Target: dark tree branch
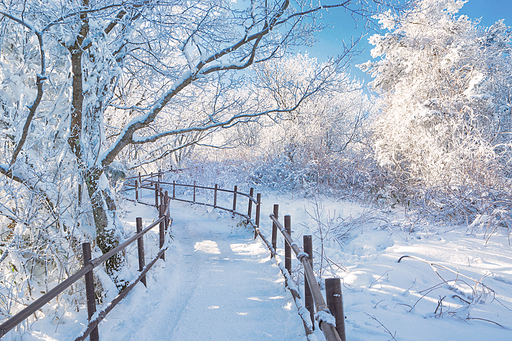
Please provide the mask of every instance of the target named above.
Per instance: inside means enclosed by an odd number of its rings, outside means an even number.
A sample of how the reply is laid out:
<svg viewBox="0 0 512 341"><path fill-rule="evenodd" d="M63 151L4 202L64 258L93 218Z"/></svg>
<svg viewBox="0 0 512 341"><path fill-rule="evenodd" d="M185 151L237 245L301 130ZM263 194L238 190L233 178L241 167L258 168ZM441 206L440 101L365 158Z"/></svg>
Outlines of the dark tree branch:
<svg viewBox="0 0 512 341"><path fill-rule="evenodd" d="M211 55L210 57L198 63L194 73L190 72L187 74L173 86L153 108L149 113L133 121L126 126L118 139L109 150L104 153L104 157L100 158L103 167L109 165L121 151L125 147L129 144L135 143L133 136L136 131L146 127L155 120L157 116L170 101L174 97L187 86L201 76L220 71L245 69L254 63L256 53L260 41L274 29L282 16L289 5L289 0L284 0L279 9L272 17L260 32L245 37L231 46ZM224 66L217 65L203 70L205 66L228 54L233 52L255 41L251 48L251 52L247 61L241 65L235 64ZM203 131L207 129L199 129Z"/></svg>

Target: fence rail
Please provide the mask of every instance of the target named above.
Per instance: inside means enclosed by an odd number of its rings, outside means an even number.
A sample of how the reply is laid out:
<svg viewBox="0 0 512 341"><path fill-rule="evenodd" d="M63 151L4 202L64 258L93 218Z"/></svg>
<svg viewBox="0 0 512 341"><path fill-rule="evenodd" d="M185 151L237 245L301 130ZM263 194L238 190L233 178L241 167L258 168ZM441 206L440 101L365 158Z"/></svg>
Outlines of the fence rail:
<svg viewBox="0 0 512 341"><path fill-rule="evenodd" d="M324 334L327 341L345 341L344 326L342 335L339 335L336 325L338 322L331 312L322 295L322 293L313 271L313 268L310 261L310 255L299 248L290 235L291 228L290 217L289 215L284 217L285 227L280 223L273 213L269 217L282 234L285 239L286 244L295 252L297 259L303 264L305 281L307 281L315 306L317 312L316 317L319 323L320 328ZM291 262L286 262L292 256L287 253L285 248L285 256L286 267L288 271L291 271Z"/></svg>
<svg viewBox="0 0 512 341"><path fill-rule="evenodd" d="M131 177L126 179L125 187L128 189L135 189L135 199L127 199L138 203L149 204L139 200L142 194L138 192L143 189L155 191L155 197L157 196L156 191L164 186L172 187L172 194L168 197L172 200L194 204L210 207L230 212L235 215L241 216L245 218L249 221L251 220L253 203L256 207L256 211L259 213L259 209L261 202L258 202L258 196L254 198L254 189L250 188L250 193L245 193L238 191L238 187L234 186L234 190L224 189L217 186L213 187L201 186L195 184L185 184L174 182L167 182L160 180L153 180L154 177L160 179L163 177L162 173L149 174L151 175ZM232 207L223 207L218 204L218 198L217 194L220 192L233 194ZM199 190L213 191L213 202L202 202L197 200L196 190ZM193 188L192 199L193 200L181 198L176 195L176 187ZM246 197L248 202L247 214L239 212L237 209L238 199L239 196ZM259 215L256 218L257 227L259 228Z"/></svg>

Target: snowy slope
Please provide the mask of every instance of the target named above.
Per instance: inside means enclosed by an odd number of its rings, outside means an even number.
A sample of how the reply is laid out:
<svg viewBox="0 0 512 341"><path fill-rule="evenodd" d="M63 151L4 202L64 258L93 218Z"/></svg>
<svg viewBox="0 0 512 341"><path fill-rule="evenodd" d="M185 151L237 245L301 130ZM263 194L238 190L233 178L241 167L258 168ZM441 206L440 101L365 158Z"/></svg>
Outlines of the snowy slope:
<svg viewBox="0 0 512 341"><path fill-rule="evenodd" d="M321 261L323 265L322 280L329 277L340 277L342 281L347 340L353 341L366 340L512 340L512 248L509 244L506 230L492 236L486 245L482 232L471 234L466 227L436 225L423 221L418 221L411 231L411 218L397 212L383 212L362 207L351 202L338 202L324 198L315 204L314 200L294 199L280 195L267 197L264 212L269 213L273 203L280 203L280 215L288 214L292 215L292 227L295 238L301 240L303 234L313 234L315 250L315 269L319 277ZM418 259L408 258L398 261L404 254L428 261L432 266ZM262 226L265 234L270 234L270 223ZM324 260L320 258L322 237L324 241ZM321 233L318 227L318 216L324 224Z"/></svg>

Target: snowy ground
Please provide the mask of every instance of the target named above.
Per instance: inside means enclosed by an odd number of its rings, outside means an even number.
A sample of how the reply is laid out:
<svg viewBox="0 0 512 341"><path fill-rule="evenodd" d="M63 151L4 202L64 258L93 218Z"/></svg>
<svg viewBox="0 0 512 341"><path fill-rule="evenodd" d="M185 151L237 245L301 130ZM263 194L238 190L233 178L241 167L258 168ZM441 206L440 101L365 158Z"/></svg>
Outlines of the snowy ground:
<svg viewBox="0 0 512 341"><path fill-rule="evenodd" d="M228 214L220 215L216 212L208 212L201 207L172 202L173 227L172 232L174 239L164 261L159 263L148 284L148 290L141 286L101 324L100 335L107 340L169 340L184 341L191 340L303 340L304 332L300 319L290 301L288 292L284 288L283 279L278 268L270 258L269 253L261 241L252 239L255 233L242 225L237 226L240 219L232 219Z"/></svg>
<svg viewBox="0 0 512 341"><path fill-rule="evenodd" d="M406 217L401 212L384 212L348 202L339 202L324 198L317 201L289 196L264 194L261 227L264 234L270 238L270 215L274 203L280 203L280 221L285 213L292 215L293 238L301 242L303 234L312 234L315 248L315 271L320 282L329 277L342 278L347 341L370 340L512 340L512 250L505 231L491 237L487 245L482 235L463 227L440 226ZM140 284L100 325L100 339L106 340L305 340L304 331L278 269L261 242L252 240L252 232L227 214L198 206L172 202L173 230L174 239L166 256L166 262L159 261L148 277L148 289ZM73 340L85 324L84 311L63 317L59 326L42 320L32 325L31 332L19 337L12 335L9 339L24 340ZM151 209L141 205L135 207L127 205L127 228L131 229L136 216L152 214ZM294 277L302 289L303 280L298 262L294 260ZM156 243L157 234L148 236L146 244ZM136 274L136 262L132 260L131 271ZM283 253L283 242L281 238L278 248ZM398 261L404 254L412 257ZM317 329L318 340L324 339ZM133 259L134 249L128 255Z"/></svg>
<svg viewBox="0 0 512 341"><path fill-rule="evenodd" d="M271 196L266 199L265 212L270 212L273 203L280 203L280 215L291 214L295 238L301 239L302 234L314 235L315 257L315 267L318 276L321 261L325 267L321 277L342 277L347 340L512 340L512 250L505 231L491 237L486 245L482 234L469 234L467 228L435 226L419 220L414 227L400 212L384 212L366 209L356 204L325 199L317 201ZM398 263L399 258L405 255L413 256L435 264L430 265L417 259L407 258ZM325 255L322 262L320 255L322 234ZM318 221L323 222L321 234L318 227ZM270 234L270 227L267 223L266 235ZM344 235L336 241L333 237Z"/></svg>
<svg viewBox="0 0 512 341"><path fill-rule="evenodd" d="M368 209L356 204L323 198L316 202L302 198L292 199L288 196L267 194L263 197L262 220L262 231L269 238L271 222L268 218L274 203L280 203L280 219L285 214L291 214L294 238L300 241L303 234L312 234L316 250L315 265L318 278L338 277L342 278L346 321L347 340L507 340L512 339L512 250L505 233L492 236L486 245L482 234L468 234L467 228L439 226L418 220L414 225L399 212L386 212ZM303 329L299 319L289 315L290 310L295 315L295 307L291 305L289 294L283 290L280 274L261 243L251 241L251 232L237 226L229 215L203 208L173 202L176 256L165 266L180 269L175 277L163 280L169 284L167 291L175 304L168 311L175 315L168 317L170 329L164 336L152 339L187 340L192 330L208 340L292 340L303 339ZM208 283L177 288L175 283L185 278L189 280L209 278ZM127 338L130 333L118 334L117 330L125 330L125 322L113 328L112 340ZM189 261L206 271L200 275L184 271ZM298 262L294 260L294 276L302 288L303 281ZM206 302L207 292L211 286L221 290ZM160 268L153 278L168 278L169 273ZM254 307L240 308L235 302L261 303ZM283 240L279 240L279 252L283 253ZM322 238L325 258L320 258ZM234 284L225 295L223 287ZM417 258L407 258L397 262L405 254ZM217 339L213 330L222 330ZM278 334L284 325L286 335ZM322 341L322 334L317 331L317 338ZM235 288L252 288L247 292ZM135 310L145 311L137 304ZM232 277L242 273L244 278ZM188 261L189 254L196 256ZM274 314L281 316L267 319ZM128 335L118 338L113 335ZM182 304L186 297L188 304Z"/></svg>

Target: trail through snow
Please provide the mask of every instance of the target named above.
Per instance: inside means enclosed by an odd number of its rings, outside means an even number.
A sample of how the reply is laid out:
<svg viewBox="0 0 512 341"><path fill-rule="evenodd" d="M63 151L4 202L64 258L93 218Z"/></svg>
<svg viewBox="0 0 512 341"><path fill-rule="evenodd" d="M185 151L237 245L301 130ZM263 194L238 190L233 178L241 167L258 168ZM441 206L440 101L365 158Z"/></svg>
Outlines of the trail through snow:
<svg viewBox="0 0 512 341"><path fill-rule="evenodd" d="M207 212L204 208L173 202L172 215L174 219L172 230L173 239L167 252L165 262L159 262L149 276L147 289L141 284L100 324L100 337L107 340L177 340L295 340L304 339L304 330L295 308L292 304L289 293L285 290L282 275L261 241L253 239L253 231L238 223L238 218L231 219L227 214L223 217L217 212Z"/></svg>
<svg viewBox="0 0 512 341"><path fill-rule="evenodd" d="M292 216L293 237L300 243L304 234L313 235L315 269L317 278L339 277L342 281L346 333L348 341L512 340L512 248L509 242L509 229L502 229L485 242L486 231L472 230L462 226L443 225L426 221L412 222L399 211L386 211L322 197L314 200L267 193L262 201L260 229L266 237L270 236L271 224L268 215L272 212L274 203L280 203L279 212L281 218L288 213ZM100 339L117 341L142 340L169 340L173 341L204 340L288 341L305 339L303 326L289 293L285 290L282 275L261 241L253 239L253 232L228 213L173 201L171 212L174 222L165 261L158 261L147 277L148 288L140 284L113 310L99 326ZM79 311L52 303L45 308L46 317L30 325L25 332L13 333L5 341L49 341L74 340L87 323L86 312L82 304ZM149 225L156 215L155 208L125 202L122 217L127 236L134 234L136 216L145 217L144 226ZM126 250L127 265L123 274L129 281L138 274L136 244ZM157 252L158 231L151 231L145 236L146 262ZM292 276L302 293L303 283L298 260L292 259ZM103 288L107 293L100 310L118 293L116 289ZM279 255L283 256L283 240L280 236L277 242ZM317 328L314 333L318 340L325 340ZM397 262L404 255L415 256ZM95 276L103 274L97 269Z"/></svg>

